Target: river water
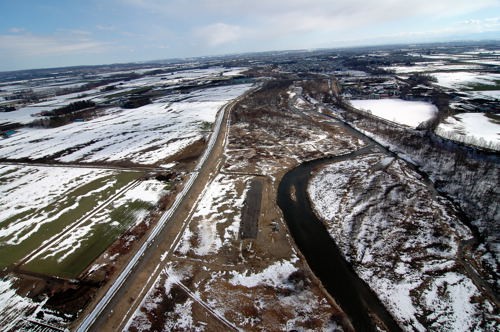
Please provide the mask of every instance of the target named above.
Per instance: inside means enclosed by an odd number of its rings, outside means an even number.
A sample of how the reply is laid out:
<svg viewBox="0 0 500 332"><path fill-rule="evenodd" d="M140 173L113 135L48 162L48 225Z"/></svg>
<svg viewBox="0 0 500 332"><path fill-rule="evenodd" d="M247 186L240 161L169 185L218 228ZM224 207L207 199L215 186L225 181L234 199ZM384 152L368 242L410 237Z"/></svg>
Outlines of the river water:
<svg viewBox="0 0 500 332"><path fill-rule="evenodd" d="M375 325L370 317L370 312L379 318L390 331L401 331L396 322L367 284L357 275L349 263L345 260L335 242L331 237L321 220L315 216L306 193L308 181L312 171L321 166L329 163L353 158L369 151L370 146L346 155L307 162L300 165L286 174L279 185L277 202L282 211L295 242L315 274L349 317L356 331L376 331ZM295 188L295 201L292 193Z"/></svg>

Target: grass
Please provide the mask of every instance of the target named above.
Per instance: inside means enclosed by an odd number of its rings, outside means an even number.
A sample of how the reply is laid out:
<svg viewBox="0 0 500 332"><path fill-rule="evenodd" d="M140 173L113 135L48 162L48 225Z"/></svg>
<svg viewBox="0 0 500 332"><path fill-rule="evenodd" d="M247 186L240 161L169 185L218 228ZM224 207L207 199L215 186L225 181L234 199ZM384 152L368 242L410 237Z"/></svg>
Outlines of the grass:
<svg viewBox="0 0 500 332"><path fill-rule="evenodd" d="M138 212L149 212L154 206L150 204L139 200L136 200L105 212L109 216L105 223L99 223L93 227L93 235L85 240L79 249L70 255L59 261L63 253L49 257L43 257L43 255L34 260L29 262L23 266L23 269L47 275L56 275L60 277L71 278L75 278L117 239L122 234L136 222L136 218L135 214Z"/></svg>
<svg viewBox="0 0 500 332"><path fill-rule="evenodd" d="M212 128L212 124L213 123L204 121L200 123L200 129L203 131L210 131Z"/></svg>
<svg viewBox="0 0 500 332"><path fill-rule="evenodd" d="M141 87L135 88L131 90L127 91L118 92L114 94L106 96L106 97L108 100L114 98L121 97L129 95L138 94L142 94L147 92L153 88L150 86L144 86L146 87Z"/></svg>
<svg viewBox="0 0 500 332"><path fill-rule="evenodd" d="M490 83L492 84L474 83L468 84L467 87L473 91L487 91L500 90L500 80L495 80Z"/></svg>
<svg viewBox="0 0 500 332"><path fill-rule="evenodd" d="M7 244L8 239L0 239L0 269L13 265L38 248L49 238L60 233L67 227L93 211L97 206L96 202L102 202L132 181L140 177L143 173L131 172L122 172L117 174L96 179L67 193L56 202L41 209L33 209L11 217L0 224L0 228L11 227L20 222L30 223L33 218L43 217L44 219L53 218L54 220L42 225L33 224L27 227L21 235L26 235L27 239L18 244ZM45 261L42 265L36 259L23 267L30 271L65 276L67 271L67 264L59 264L55 266L45 266ZM101 241L116 234L97 231L95 236L97 241ZM113 181L111 186L101 192L95 192L100 188ZM76 271L84 265L83 261L81 264L76 264L69 270ZM92 254L88 253L88 259L93 259Z"/></svg>
<svg viewBox="0 0 500 332"><path fill-rule="evenodd" d="M496 124L500 124L500 115L498 114L488 113L483 114L488 118L490 119L490 121Z"/></svg>

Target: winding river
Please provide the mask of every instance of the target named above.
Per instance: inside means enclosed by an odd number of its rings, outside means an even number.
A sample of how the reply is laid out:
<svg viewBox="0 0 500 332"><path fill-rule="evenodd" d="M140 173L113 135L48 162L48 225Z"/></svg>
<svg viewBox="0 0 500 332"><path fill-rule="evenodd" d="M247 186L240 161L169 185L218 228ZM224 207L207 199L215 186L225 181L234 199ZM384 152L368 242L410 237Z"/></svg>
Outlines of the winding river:
<svg viewBox="0 0 500 332"><path fill-rule="evenodd" d="M313 271L327 290L336 300L349 317L356 331L377 331L370 314L374 315L384 323L390 331L401 331L397 323L370 288L355 272L349 263L345 260L335 242L330 236L323 223L315 216L306 193L308 181L312 171L319 167L328 163L350 159L368 152L374 146L369 146L352 153L336 157L314 160L300 165L286 174L279 185L277 202L282 211L295 242L305 257Z"/></svg>

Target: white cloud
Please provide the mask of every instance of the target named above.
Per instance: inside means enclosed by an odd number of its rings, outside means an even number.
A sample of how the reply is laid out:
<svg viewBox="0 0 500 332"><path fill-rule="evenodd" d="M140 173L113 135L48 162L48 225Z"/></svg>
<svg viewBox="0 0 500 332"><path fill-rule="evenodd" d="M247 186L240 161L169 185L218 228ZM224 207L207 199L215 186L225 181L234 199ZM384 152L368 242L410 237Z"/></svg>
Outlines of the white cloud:
<svg viewBox="0 0 500 332"><path fill-rule="evenodd" d="M106 48L106 44L81 36L88 36L85 34L73 33L66 36L42 36L30 34L29 33L0 35L0 51L16 56L27 57L51 55L65 55L79 53L97 53L101 52Z"/></svg>
<svg viewBox="0 0 500 332"><path fill-rule="evenodd" d="M25 32L25 30L26 29L17 27L13 27L8 30L10 33L14 33L15 34Z"/></svg>
<svg viewBox="0 0 500 332"><path fill-rule="evenodd" d="M168 1L158 0L125 0L128 4L154 14L185 22L207 22L195 30L194 37L205 37L209 45L217 46L243 39L250 42L269 41L278 41L284 38L295 38L299 42L308 36L296 34L314 34L354 36L353 31L357 30L360 38L380 26L393 23L399 25L405 33L405 22L411 19L422 21L421 27L424 31L428 27L426 23L431 21L436 25L451 18L489 8L500 8L499 0L380 0L376 1L356 0L252 0L172 0ZM366 33L359 33L363 29Z"/></svg>
<svg viewBox="0 0 500 332"><path fill-rule="evenodd" d="M111 25L96 25L96 29L102 31L115 31L116 29L116 27Z"/></svg>
<svg viewBox="0 0 500 332"><path fill-rule="evenodd" d="M240 27L235 25L231 25L223 23L215 23L196 29L195 34L198 37L205 43L212 47L218 46L229 43L234 42L242 38L245 33L244 29Z"/></svg>
<svg viewBox="0 0 500 332"><path fill-rule="evenodd" d="M286 16L292 13L300 13L307 19L318 16L335 17L360 17L385 18L398 16L402 18L415 15L428 15L436 17L457 15L499 5L498 0L408 0L404 1L398 0L380 0L376 1L356 0L256 0L251 1L245 0L172 0L168 1L160 0L124 0L128 4L154 12L176 16L182 14L187 15L200 15L220 17L236 17L271 18L280 15Z"/></svg>

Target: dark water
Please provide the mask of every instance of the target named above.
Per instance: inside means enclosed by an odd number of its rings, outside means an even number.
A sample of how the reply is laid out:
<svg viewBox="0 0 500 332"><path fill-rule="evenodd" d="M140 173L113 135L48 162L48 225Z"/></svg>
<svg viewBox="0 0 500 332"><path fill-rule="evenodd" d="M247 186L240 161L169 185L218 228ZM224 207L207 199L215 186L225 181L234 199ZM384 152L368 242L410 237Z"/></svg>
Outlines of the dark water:
<svg viewBox="0 0 500 332"><path fill-rule="evenodd" d="M376 331L375 326L369 316L369 312L375 314L387 327L391 331L401 331L398 325L369 287L358 277L351 266L343 257L339 249L323 224L315 215L308 200L306 190L311 171L317 167L327 163L349 159L361 154L366 153L369 147L344 156L322 159L304 163L287 173L283 178L279 186L277 200L293 237L297 245L315 274L319 278L326 289L332 295L349 317L356 331ZM290 193L294 186L296 190L296 201L292 200Z"/></svg>

